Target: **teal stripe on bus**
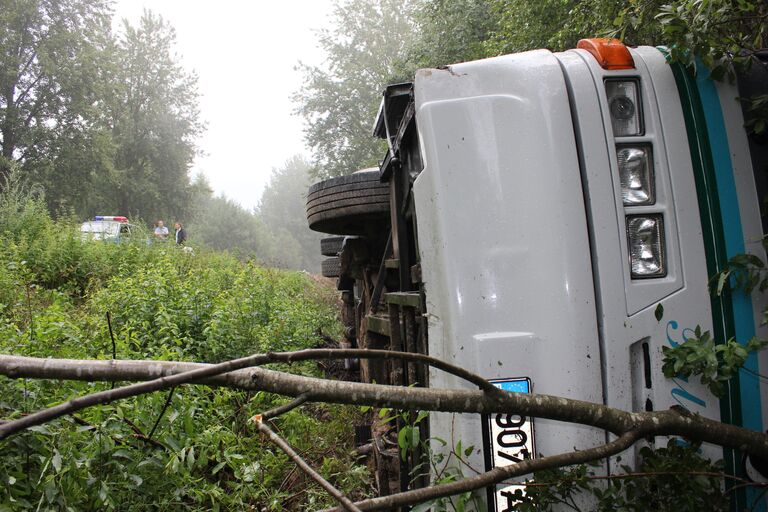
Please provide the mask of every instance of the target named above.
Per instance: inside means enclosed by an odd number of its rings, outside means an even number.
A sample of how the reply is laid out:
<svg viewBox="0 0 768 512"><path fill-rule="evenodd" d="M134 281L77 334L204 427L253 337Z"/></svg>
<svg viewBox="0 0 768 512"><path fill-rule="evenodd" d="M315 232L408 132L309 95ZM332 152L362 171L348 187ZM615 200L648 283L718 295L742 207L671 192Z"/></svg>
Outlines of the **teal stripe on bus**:
<svg viewBox="0 0 768 512"><path fill-rule="evenodd" d="M696 83L705 118L712 158L714 166L726 252L728 258L745 252L744 236L741 222L738 198L726 128L718 94L715 85L701 65L697 71ZM759 382L755 375L741 370L737 379L739 388L741 421L739 425L759 432L763 431ZM755 324L752 303L750 296L739 291L731 296L734 334L738 342L745 343L755 335ZM756 354L751 354L744 367L749 370L758 374L758 362ZM766 510L764 506L759 506L754 510ZM754 498L758 495L748 492ZM735 129L744 129L741 125Z"/></svg>
<svg viewBox="0 0 768 512"><path fill-rule="evenodd" d="M696 83L703 106L715 169L718 193L727 253L729 258L745 252L744 238L732 165L726 129L718 95L714 84L705 74L699 71ZM742 425L758 431L763 431L758 379L742 373L740 377ZM735 333L736 338L741 342L746 342L756 334L751 297L743 293L736 293L732 298ZM757 373L757 357L753 354L745 367ZM741 125L736 129L744 129Z"/></svg>
<svg viewBox="0 0 768 512"><path fill-rule="evenodd" d="M693 168L702 226L702 236L707 264L708 275L712 276L724 269L727 259L716 179L704 113L694 78L680 63L672 63L671 68L676 81L685 120L686 130ZM734 334L732 306L730 293L720 296L710 295L712 311L713 333L716 340L726 340ZM729 386L728 394L720 399L721 421L738 424L740 420L740 400L737 386ZM724 449L723 453L726 472L732 475L743 477L739 454L731 449ZM742 488L734 491L730 508L730 512L740 512L746 508L746 491ZM730 480L725 480L726 488L730 491L733 485ZM666 54L664 48L659 48L662 52Z"/></svg>

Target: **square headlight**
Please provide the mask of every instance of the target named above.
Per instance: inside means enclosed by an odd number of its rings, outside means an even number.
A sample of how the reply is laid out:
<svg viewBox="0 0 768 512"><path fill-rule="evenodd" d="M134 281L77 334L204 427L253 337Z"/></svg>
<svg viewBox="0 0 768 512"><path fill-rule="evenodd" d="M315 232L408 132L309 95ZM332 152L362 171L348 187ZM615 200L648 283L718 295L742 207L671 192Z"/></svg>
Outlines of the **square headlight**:
<svg viewBox="0 0 768 512"><path fill-rule="evenodd" d="M639 85L637 81L633 80L605 80L606 93L613 131L615 137L642 135L642 119L639 99Z"/></svg>
<svg viewBox="0 0 768 512"><path fill-rule="evenodd" d="M626 206L634 206L651 205L655 203L655 189L652 154L650 145L638 145L634 146L618 146L616 150L619 170L623 203Z"/></svg>
<svg viewBox="0 0 768 512"><path fill-rule="evenodd" d="M632 215L626 217L626 225L630 257L631 275L632 279L663 277L667 274L665 252L663 219L661 213L652 215Z"/></svg>

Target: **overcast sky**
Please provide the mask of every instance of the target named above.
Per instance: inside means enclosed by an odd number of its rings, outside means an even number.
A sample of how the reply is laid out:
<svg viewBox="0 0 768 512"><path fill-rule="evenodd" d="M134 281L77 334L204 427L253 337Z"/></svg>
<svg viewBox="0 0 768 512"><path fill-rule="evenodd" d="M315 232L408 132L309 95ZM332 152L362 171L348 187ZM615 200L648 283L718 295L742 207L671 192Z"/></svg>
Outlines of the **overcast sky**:
<svg viewBox="0 0 768 512"><path fill-rule="evenodd" d="M177 52L185 69L197 71L199 79L201 117L209 124L199 143L207 155L196 160L192 173L203 172L217 194L224 194L247 208L255 207L274 167L279 167L295 153L310 155L303 142L302 119L292 114L294 107L289 96L300 87L301 74L294 69L299 61L312 64L322 64L323 55L316 45L314 30L328 24L332 6L331 0L291 0L265 1L238 0L116 0L114 5L117 18L127 18L136 26L144 7L160 15L177 30Z"/></svg>

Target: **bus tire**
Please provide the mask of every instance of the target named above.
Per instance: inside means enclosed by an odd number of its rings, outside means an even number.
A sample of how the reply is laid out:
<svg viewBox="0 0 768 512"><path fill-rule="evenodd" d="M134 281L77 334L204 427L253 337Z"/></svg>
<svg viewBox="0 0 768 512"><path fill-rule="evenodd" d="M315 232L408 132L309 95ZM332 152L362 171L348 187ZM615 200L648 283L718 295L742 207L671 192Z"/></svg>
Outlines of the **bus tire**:
<svg viewBox="0 0 768 512"><path fill-rule="evenodd" d="M330 237L324 238L320 240L321 254L324 256L337 256L341 251L345 236L337 236L335 237Z"/></svg>
<svg viewBox="0 0 768 512"><path fill-rule="evenodd" d="M320 232L341 235L363 235L379 232L384 224L389 221L389 184L379 182L379 171L375 169L367 169L349 175L329 179L316 183L310 187L307 199L307 218L310 229Z"/></svg>
<svg viewBox="0 0 768 512"><path fill-rule="evenodd" d="M340 261L339 257L331 257L333 258L328 258L322 261L321 266L321 272L322 276L326 277L333 278L339 277L341 268Z"/></svg>

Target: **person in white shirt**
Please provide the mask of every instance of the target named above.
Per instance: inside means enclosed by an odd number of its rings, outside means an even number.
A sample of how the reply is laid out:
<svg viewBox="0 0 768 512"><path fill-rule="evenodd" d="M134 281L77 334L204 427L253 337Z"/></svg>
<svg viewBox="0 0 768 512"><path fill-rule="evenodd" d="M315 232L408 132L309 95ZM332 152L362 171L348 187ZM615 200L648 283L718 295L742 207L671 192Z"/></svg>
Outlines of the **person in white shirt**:
<svg viewBox="0 0 768 512"><path fill-rule="evenodd" d="M169 235L169 231L162 220L158 220L154 230L154 234L157 239L161 241L165 241Z"/></svg>

